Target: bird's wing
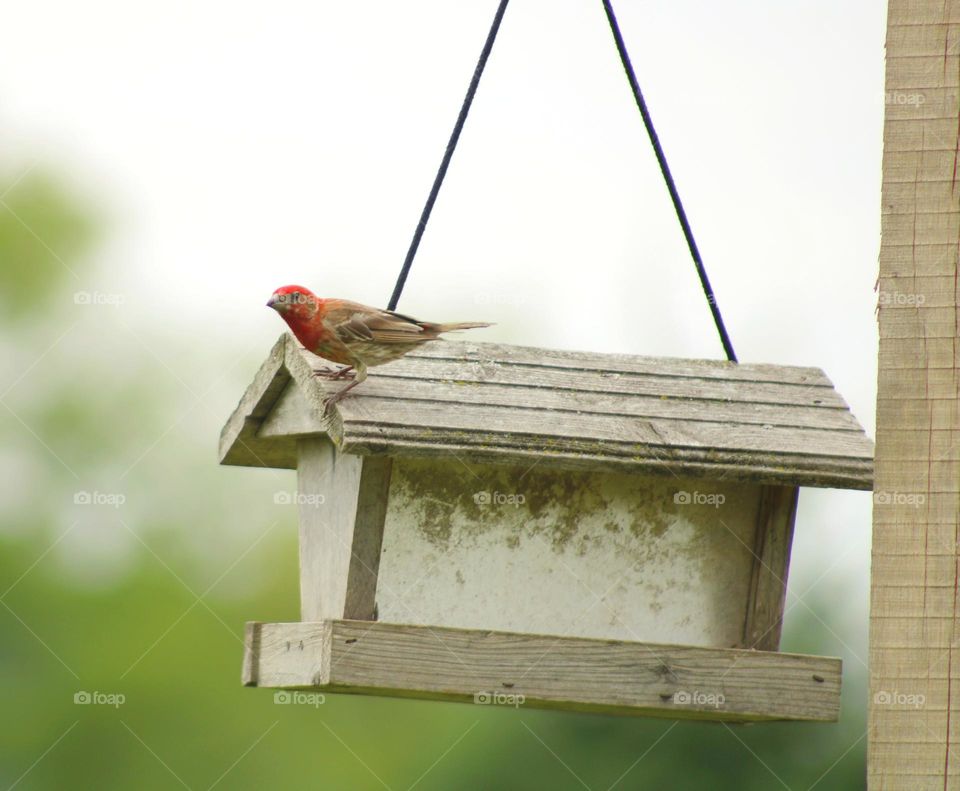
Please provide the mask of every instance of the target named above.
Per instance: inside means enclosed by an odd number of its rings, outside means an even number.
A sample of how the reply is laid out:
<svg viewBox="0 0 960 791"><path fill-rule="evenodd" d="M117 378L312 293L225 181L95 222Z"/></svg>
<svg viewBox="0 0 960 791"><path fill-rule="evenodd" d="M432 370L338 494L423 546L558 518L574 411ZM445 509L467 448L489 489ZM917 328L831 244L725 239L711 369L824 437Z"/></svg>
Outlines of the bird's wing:
<svg viewBox="0 0 960 791"><path fill-rule="evenodd" d="M334 305L328 305L325 317L325 321L339 340L344 343L359 342L394 343L416 343L427 338L423 337L424 329L416 320L410 317L369 307L356 303L342 301Z"/></svg>

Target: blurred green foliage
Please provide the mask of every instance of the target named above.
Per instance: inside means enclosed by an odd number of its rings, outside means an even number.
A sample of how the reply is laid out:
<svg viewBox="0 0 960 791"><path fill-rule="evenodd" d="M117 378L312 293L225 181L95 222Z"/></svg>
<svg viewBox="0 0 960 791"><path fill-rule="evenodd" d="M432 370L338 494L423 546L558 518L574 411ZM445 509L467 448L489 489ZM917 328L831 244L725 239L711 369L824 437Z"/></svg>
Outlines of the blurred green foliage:
<svg viewBox="0 0 960 791"><path fill-rule="evenodd" d="M272 503L272 492L294 487L293 473L218 468L214 452L220 425L260 361L250 356L225 377L215 366L224 350L169 337L161 326L131 335L109 306L78 305L70 296L87 278L83 254L92 237L92 220L48 177L30 173L11 189L0 206L1 319L8 345L18 351L3 372L0 468L4 489L0 517L0 620L3 630L0 652L5 701L0 736L0 785L25 789L314 788L335 789L735 789L745 791L778 788L856 789L864 787L865 667L847 652L842 720L836 725L787 723L729 726L330 695L322 705L276 705L271 690L244 689L238 682L245 620L296 620L298 599L295 513ZM831 610L850 593L832 581L791 614L783 648L835 655ZM120 506L74 503L81 492L124 496ZM123 705L76 704L76 694L123 695ZM176 379L198 383L201 399ZM850 638L856 652L865 657L861 637Z"/></svg>
<svg viewBox="0 0 960 791"><path fill-rule="evenodd" d="M62 184L40 168L26 167L15 176L0 181L0 309L6 328L30 320L60 297L60 289L80 281L83 254L87 252L94 238L95 218L89 208L67 194Z"/></svg>

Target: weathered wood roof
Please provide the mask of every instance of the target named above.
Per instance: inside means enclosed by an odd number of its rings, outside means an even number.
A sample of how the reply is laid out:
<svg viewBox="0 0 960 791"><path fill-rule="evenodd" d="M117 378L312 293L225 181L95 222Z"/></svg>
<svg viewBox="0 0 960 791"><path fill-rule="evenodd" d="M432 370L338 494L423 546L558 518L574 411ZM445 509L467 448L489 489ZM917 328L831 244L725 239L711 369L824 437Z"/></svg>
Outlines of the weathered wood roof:
<svg viewBox="0 0 960 791"><path fill-rule="evenodd" d="M219 448L222 464L295 468L297 436L325 433L346 453L458 457L465 462L538 463L585 469L605 469L870 490L873 476L873 445L825 374L815 368L560 351L496 344L446 341L431 344L399 361L372 369L368 379L323 418L325 393L344 385L314 377L312 371L327 364L284 334L273 349L223 429Z"/></svg>

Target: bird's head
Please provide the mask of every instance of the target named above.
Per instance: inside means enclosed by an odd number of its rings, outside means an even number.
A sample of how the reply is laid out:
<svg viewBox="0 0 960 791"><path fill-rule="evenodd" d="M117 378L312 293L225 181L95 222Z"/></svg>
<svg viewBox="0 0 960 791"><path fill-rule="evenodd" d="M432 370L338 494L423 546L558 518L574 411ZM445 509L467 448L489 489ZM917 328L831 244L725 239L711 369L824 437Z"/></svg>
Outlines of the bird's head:
<svg viewBox="0 0 960 791"><path fill-rule="evenodd" d="M309 320L316 313L318 306L317 297L308 289L302 286L294 285L286 285L275 290L266 304L269 307L274 309L288 324Z"/></svg>

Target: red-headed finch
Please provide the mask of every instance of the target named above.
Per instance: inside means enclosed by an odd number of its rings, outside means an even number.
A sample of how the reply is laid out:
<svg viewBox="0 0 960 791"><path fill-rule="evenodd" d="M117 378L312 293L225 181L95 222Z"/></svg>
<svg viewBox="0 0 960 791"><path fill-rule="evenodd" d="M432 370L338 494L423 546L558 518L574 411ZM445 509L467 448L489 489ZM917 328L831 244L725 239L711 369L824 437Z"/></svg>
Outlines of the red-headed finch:
<svg viewBox="0 0 960 791"><path fill-rule="evenodd" d="M367 368L396 360L423 344L438 339L441 333L458 330L487 327L490 323L470 322L440 324L421 321L405 315L345 300L320 298L303 286L289 285L276 289L266 304L278 312L298 340L308 351L345 367L333 372L317 371L316 375L339 379L351 375L354 381L327 398L327 407L343 398L346 393L367 378Z"/></svg>

